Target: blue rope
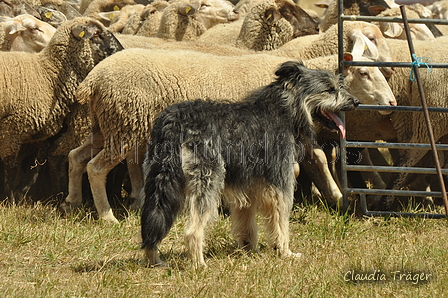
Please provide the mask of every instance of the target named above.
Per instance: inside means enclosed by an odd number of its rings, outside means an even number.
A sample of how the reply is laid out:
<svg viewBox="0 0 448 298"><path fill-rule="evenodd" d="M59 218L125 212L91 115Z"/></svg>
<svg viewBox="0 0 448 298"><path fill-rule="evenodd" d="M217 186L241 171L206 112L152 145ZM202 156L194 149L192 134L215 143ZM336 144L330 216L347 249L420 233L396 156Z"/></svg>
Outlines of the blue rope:
<svg viewBox="0 0 448 298"><path fill-rule="evenodd" d="M425 57L418 57L414 54L412 54L413 60L411 69L410 78L411 81L415 81L414 72L414 65L418 67L422 67L420 66L423 65L427 67L429 73L430 72L431 74L432 70L432 66L431 68L426 62L423 62L423 59L427 59L425 60L429 62L431 61L429 58Z"/></svg>

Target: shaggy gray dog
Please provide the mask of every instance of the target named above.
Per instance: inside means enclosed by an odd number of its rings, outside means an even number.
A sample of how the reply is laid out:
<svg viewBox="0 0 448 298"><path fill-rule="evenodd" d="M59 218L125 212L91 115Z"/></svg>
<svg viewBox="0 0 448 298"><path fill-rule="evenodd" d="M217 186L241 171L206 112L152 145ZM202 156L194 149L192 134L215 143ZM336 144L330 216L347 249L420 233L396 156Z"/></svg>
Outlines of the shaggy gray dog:
<svg viewBox="0 0 448 298"><path fill-rule="evenodd" d="M257 249L257 230L255 214L258 209L265 219L266 233L270 245L281 257L294 255L289 248L289 213L292 207L295 183L294 166L303 154L303 140L325 127L345 131L336 113L355 109L360 102L339 86L339 76L323 70L310 70L301 63L291 61L281 65L276 72L277 79L269 85L256 90L240 103L228 103L199 100L172 105L161 113L154 124L144 164L145 180L145 200L141 217L143 246L150 265L162 264L156 247L168 233L178 213L184 208L190 217L185 228L185 240L195 265L205 265L203 254L204 229L209 220L216 215L222 197L228 205L233 222L233 232L239 246L249 249Z"/></svg>

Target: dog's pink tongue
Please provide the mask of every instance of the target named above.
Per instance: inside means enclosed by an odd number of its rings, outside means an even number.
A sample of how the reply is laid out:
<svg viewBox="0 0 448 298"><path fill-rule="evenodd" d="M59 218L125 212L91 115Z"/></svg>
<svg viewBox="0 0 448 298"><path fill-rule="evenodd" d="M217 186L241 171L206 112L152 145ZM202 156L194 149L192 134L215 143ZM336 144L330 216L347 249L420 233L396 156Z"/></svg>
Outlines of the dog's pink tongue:
<svg viewBox="0 0 448 298"><path fill-rule="evenodd" d="M328 113L328 116L334 121L336 125L339 129L341 133L342 139L345 139L346 131L341 119L335 114L331 113Z"/></svg>

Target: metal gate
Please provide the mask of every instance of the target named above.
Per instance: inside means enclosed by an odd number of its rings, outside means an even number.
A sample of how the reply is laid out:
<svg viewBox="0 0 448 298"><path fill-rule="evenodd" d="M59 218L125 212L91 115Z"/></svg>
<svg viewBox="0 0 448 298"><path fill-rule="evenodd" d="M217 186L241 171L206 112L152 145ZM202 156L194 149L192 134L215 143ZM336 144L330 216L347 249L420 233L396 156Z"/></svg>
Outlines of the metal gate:
<svg viewBox="0 0 448 298"><path fill-rule="evenodd" d="M429 117L429 112L448 113L448 108L444 108L426 107L426 101L422 92L418 74L418 66L416 63L394 62L367 62L343 61L343 25L344 21L362 21L395 22L404 23L412 62L416 61L412 42L410 37L408 23L419 23L448 25L448 21L436 19L407 19L403 5L400 7L403 18L387 17L360 16L346 15L343 14L343 0L338 0L338 23L339 69L340 73L343 73L343 66L373 66L404 67L413 68L419 87L422 103L422 107L410 106L383 106L361 105L357 108L364 110L384 110L389 111L412 112L420 111L425 113L431 144L393 143L366 142L341 140L341 180L343 197L344 209L348 208L348 195L357 193L360 197L361 208L364 215L371 216L415 216L429 218L445 218L448 214L448 203L443 174L448 174L448 170L441 169L439 162L437 150L448 150L448 145L436 144L432 134L432 129ZM433 191L423 191L380 189L354 188L348 187L347 171L365 171L390 172L392 173L403 172L423 174L437 174L441 188L441 192ZM381 166L347 165L347 148L377 148L400 149L432 149L436 167L430 168L413 167L411 168L391 166ZM445 210L445 214L431 213L412 213L380 211L371 211L367 210L366 195L376 195L415 196L423 196L442 197L444 202ZM448 63L427 63L428 66L434 68L448 68ZM345 125L345 114L341 111L341 119Z"/></svg>

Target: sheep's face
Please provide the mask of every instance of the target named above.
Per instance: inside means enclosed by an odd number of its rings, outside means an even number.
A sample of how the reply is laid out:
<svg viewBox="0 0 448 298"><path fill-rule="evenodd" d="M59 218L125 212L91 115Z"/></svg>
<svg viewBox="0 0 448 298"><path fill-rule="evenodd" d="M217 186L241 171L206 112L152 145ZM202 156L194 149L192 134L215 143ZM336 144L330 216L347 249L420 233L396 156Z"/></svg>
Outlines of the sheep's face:
<svg viewBox="0 0 448 298"><path fill-rule="evenodd" d="M47 23L43 22L28 14L24 14L8 20L5 23L5 32L11 44L11 51L39 52L47 45L54 34L56 29Z"/></svg>
<svg viewBox="0 0 448 298"><path fill-rule="evenodd" d="M194 5L198 5L196 15L202 22L207 30L208 29L219 23L226 23L234 21L239 19L239 13L235 10L235 6L229 1L223 0L202 0Z"/></svg>
<svg viewBox="0 0 448 298"><path fill-rule="evenodd" d="M348 92L358 98L361 104L392 106L396 106L397 104L395 97L386 79L379 69L378 67L356 66L348 66L344 68L344 79L345 87ZM353 56L349 53L344 53L344 61L353 61ZM364 57L359 57L354 60L361 61L371 62L373 61ZM391 113L391 111L379 111L380 114L386 115Z"/></svg>
<svg viewBox="0 0 448 298"><path fill-rule="evenodd" d="M88 40L91 44L91 51L94 62L95 65L107 57L123 49L123 48L119 41L115 37L114 35L98 22L93 21L85 25L80 24L76 25L72 28L72 33L75 38L80 39Z"/></svg>

